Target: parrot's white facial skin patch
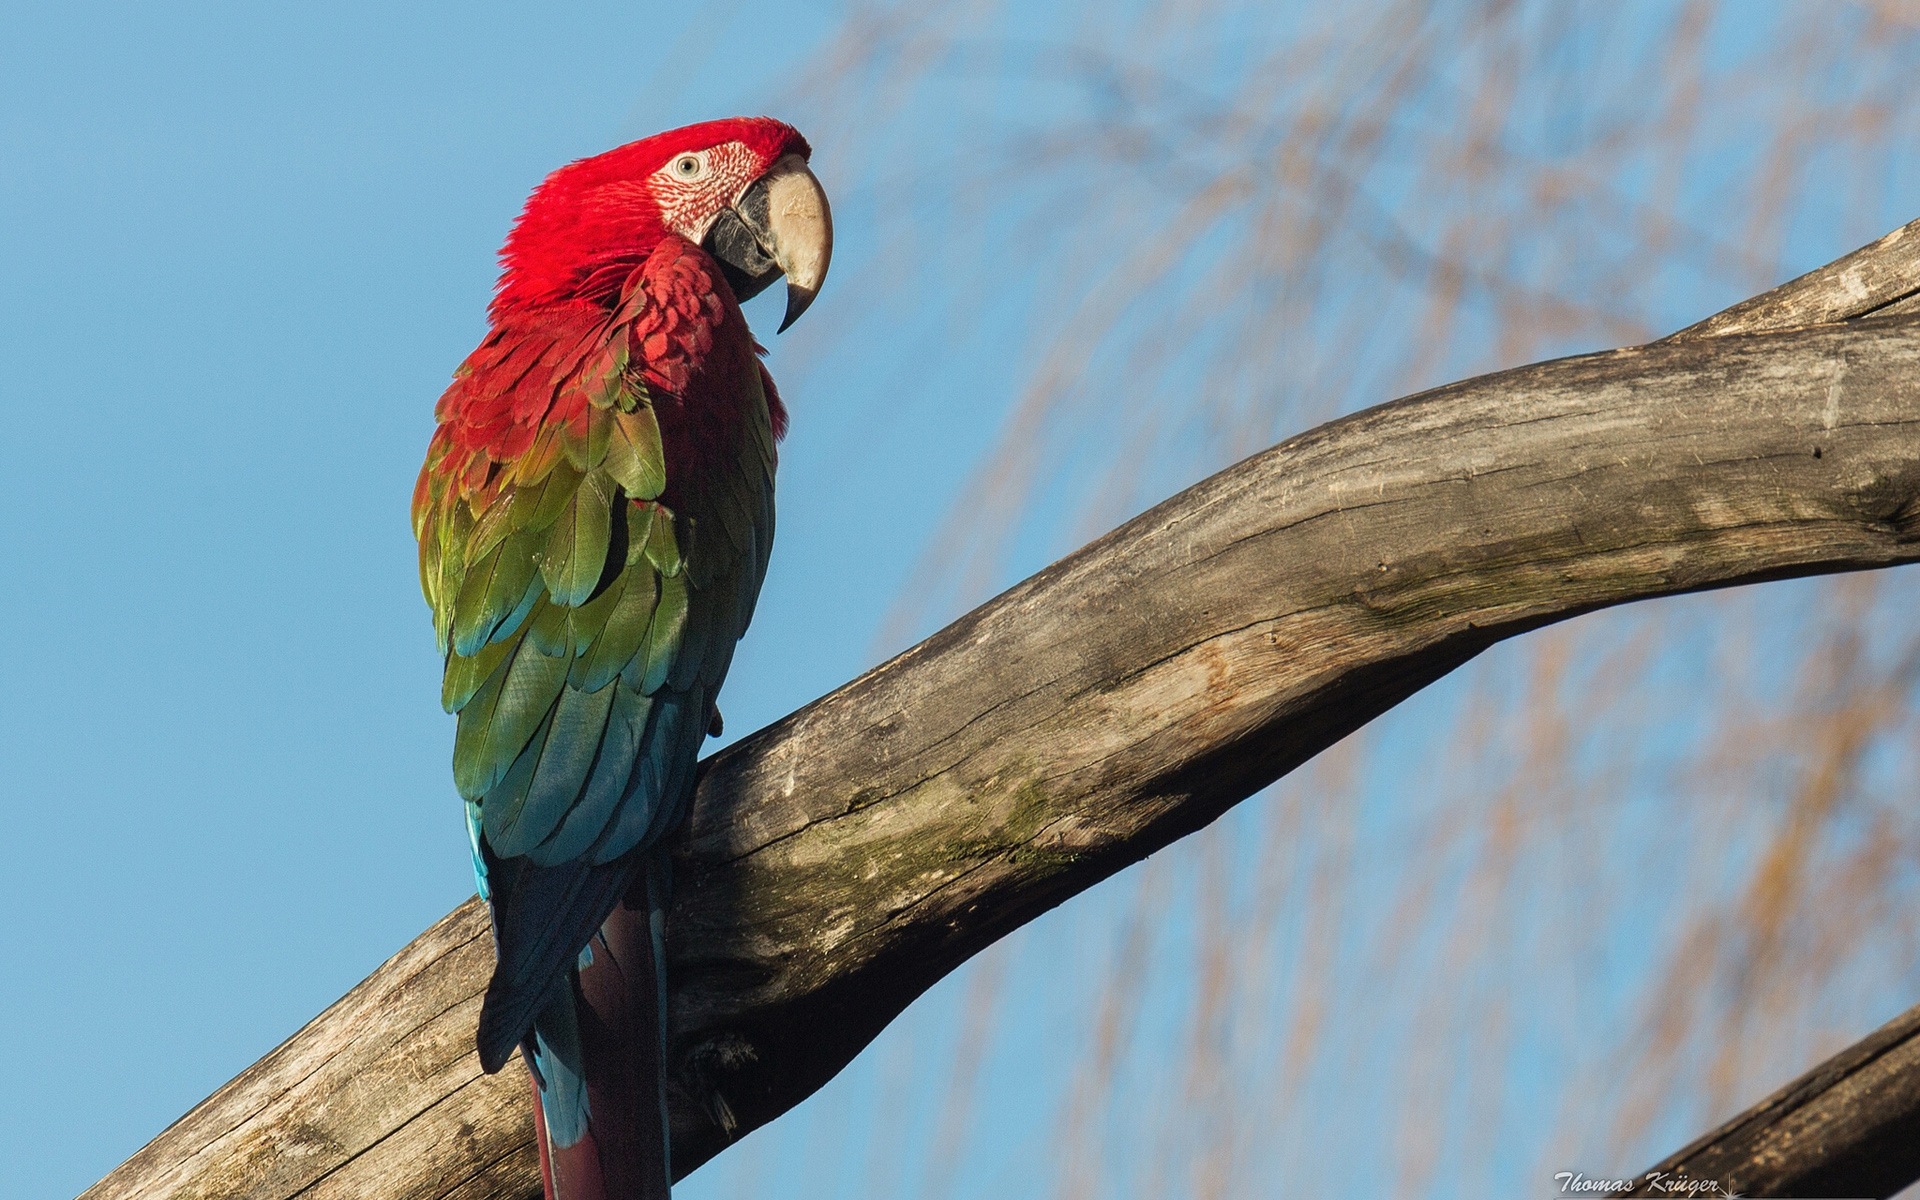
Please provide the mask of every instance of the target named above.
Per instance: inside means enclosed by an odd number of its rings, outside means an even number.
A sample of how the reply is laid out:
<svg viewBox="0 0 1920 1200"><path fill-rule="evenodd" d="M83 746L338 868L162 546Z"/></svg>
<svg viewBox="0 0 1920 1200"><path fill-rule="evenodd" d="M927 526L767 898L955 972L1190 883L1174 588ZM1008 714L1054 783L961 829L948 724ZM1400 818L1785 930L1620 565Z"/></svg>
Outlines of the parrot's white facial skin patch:
<svg viewBox="0 0 1920 1200"><path fill-rule="evenodd" d="M720 213L739 199L763 169L756 155L743 142L731 141L704 150L677 154L652 176L654 196L666 225L686 239L699 245Z"/></svg>

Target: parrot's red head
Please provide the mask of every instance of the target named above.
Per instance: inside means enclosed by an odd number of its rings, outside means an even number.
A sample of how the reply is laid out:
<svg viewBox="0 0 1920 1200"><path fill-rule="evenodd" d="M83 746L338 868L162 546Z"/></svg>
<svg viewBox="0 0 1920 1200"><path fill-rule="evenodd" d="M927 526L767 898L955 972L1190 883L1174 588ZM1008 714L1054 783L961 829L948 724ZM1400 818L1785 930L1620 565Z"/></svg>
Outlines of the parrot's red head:
<svg viewBox="0 0 1920 1200"><path fill-rule="evenodd" d="M627 273L667 237L676 235L703 246L717 261L739 300L748 299L784 273L790 286L784 329L808 306L825 276L832 249L831 219L824 191L807 167L811 147L795 129L779 121L762 117L710 121L658 134L570 164L551 173L533 192L501 251L503 270L492 309L495 316L548 304L611 299Z"/></svg>

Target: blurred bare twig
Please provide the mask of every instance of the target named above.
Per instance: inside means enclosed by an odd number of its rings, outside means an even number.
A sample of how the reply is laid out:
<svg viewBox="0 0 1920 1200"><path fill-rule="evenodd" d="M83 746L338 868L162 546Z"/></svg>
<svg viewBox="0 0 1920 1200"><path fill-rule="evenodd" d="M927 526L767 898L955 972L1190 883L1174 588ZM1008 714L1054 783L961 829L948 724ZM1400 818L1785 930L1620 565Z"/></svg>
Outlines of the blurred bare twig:
<svg viewBox="0 0 1920 1200"><path fill-rule="evenodd" d="M998 332L1025 344L1018 402L881 638L887 648L981 597L1011 572L1291 429L1460 374L1662 334L1920 211L1909 146L1920 143L1920 4L1792 6L1701 0L1617 10L1553 0L1376 1L1327 14L1227 0L1153 0L1036 11L982 0L912 5L875 2L856 7L804 90L849 138L844 159L878 164L867 181L884 251L869 279L970 314L1015 313ZM1079 1074L1062 1092L1059 1195L1268 1195L1261 1181L1288 1178L1290 1194L1427 1193L1445 1179L1541 1181L1563 1166L1632 1168L1889 1016L1920 990L1915 899L1918 607L1897 577L1805 584L1594 617L1502 653L1366 742L1368 764L1283 785L1271 806L1180 854L1198 893L1143 880L1113 908L1120 963L1148 954L1181 979L1182 1039L1130 1037L1140 998L1104 993ZM1374 1189L1317 1160L1379 1139L1385 1121L1398 1159ZM1193 923L1193 943L1143 941L1141 908L1166 894L1164 920ZM933 336L915 343L917 377L976 370ZM1134 1137L1098 1138L1100 1099ZM1130 964L1114 987L1167 978Z"/></svg>

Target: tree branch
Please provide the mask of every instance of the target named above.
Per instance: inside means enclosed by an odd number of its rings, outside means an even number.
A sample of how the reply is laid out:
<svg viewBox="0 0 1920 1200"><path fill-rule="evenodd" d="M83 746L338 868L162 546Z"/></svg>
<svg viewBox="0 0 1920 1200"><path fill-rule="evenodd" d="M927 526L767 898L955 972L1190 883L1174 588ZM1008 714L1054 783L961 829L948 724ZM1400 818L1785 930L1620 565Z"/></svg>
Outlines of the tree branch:
<svg viewBox="0 0 1920 1200"><path fill-rule="evenodd" d="M1915 1007L1642 1174L1640 1187L1622 1196L1684 1196L1670 1186L1675 1177L1716 1181L1724 1194L1776 1197L1891 1197L1920 1176L1920 1006Z"/></svg>
<svg viewBox="0 0 1920 1200"><path fill-rule="evenodd" d="M708 761L681 856L670 928L676 1165L682 1174L819 1088L923 990L1005 932L1195 829L1498 640L1597 608L1650 597L1800 575L1886 566L1920 559L1920 318L1895 315L1803 328L1905 306L1920 278L1920 224L1659 344L1528 366L1435 390L1329 423L1207 479L977 609L930 639ZM492 956L483 913L472 901L442 920L299 1033L187 1115L85 1195L89 1197L528 1197L538 1191L523 1073L479 1074L470 1038Z"/></svg>

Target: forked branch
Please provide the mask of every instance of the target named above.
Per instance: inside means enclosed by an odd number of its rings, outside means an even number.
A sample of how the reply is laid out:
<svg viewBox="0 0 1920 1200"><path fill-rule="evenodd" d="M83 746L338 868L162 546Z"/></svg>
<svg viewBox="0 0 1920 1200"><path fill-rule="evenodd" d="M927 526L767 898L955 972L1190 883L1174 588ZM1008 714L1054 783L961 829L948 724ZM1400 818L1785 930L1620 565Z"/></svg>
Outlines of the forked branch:
<svg viewBox="0 0 1920 1200"><path fill-rule="evenodd" d="M1600 607L1701 589L1920 559L1920 316L1920 222L1831 266L1657 344L1508 370L1398 401L1311 430L1194 486L977 609L925 642L710 760L681 856L671 931L676 1165L683 1174L817 1089L925 988L1007 931L1186 834L1499 640ZM480 1075L470 1035L492 955L481 909L472 901L434 926L343 999L124 1163L86 1197L524 1198L538 1191L523 1077Z"/></svg>

